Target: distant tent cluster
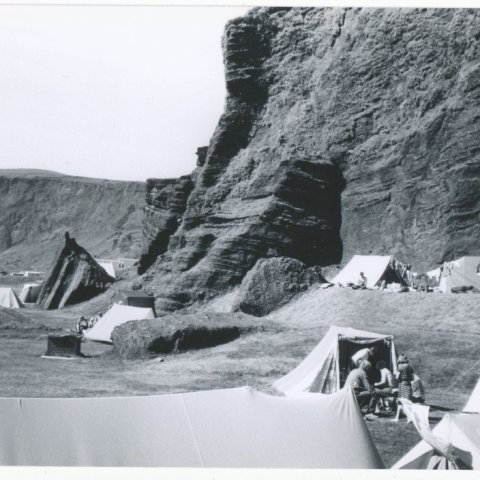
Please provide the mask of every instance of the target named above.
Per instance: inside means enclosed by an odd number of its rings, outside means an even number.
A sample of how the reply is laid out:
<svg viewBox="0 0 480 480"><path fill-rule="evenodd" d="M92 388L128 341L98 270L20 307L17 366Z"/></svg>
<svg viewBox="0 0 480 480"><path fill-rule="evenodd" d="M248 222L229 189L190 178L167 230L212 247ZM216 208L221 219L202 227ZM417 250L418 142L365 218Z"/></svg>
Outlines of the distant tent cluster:
<svg viewBox="0 0 480 480"><path fill-rule="evenodd" d="M417 289L428 291L432 290L444 293L451 292L455 293L468 291L480 292L480 256L466 256L454 261L446 262L441 266L433 270L423 273L412 272L410 266L398 261L392 256L355 255L336 276L331 283L349 287L358 283L362 272L366 280L365 288L383 288L389 285L397 285L404 288Z"/></svg>

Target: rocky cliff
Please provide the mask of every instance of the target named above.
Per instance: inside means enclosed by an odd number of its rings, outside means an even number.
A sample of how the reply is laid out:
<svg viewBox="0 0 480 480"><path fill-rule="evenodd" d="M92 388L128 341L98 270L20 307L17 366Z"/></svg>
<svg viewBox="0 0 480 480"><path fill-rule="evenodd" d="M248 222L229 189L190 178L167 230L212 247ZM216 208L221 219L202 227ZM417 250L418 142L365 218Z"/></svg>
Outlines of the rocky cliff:
<svg viewBox="0 0 480 480"><path fill-rule="evenodd" d="M295 258L309 265L329 265L349 258L354 253L393 254L417 269L428 268L459 255L480 253L480 141L478 122L480 115L480 10L261 8L227 24L223 41L227 95L225 110L211 139L205 161L195 178L178 228L169 235L168 246L147 273L161 309L174 310L215 295L238 284L259 258L282 256Z"/></svg>
<svg viewBox="0 0 480 480"><path fill-rule="evenodd" d="M141 251L142 239L142 215L145 193L145 185L140 182L125 182L67 176L44 171L14 170L0 170L0 267L4 269L29 269L46 271L51 265L57 250L58 240L67 229L95 256L110 258L119 256L129 258L138 258Z"/></svg>

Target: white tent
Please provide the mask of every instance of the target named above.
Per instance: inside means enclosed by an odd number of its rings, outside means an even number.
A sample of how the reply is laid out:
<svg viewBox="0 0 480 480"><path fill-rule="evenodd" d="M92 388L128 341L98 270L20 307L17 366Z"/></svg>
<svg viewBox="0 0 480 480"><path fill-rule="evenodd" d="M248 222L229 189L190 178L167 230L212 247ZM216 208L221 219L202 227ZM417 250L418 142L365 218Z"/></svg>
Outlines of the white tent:
<svg viewBox="0 0 480 480"><path fill-rule="evenodd" d="M116 278L116 276L114 266L112 262L108 262L104 261L100 262L101 261L97 261L97 262L107 273L110 277L115 278Z"/></svg>
<svg viewBox="0 0 480 480"><path fill-rule="evenodd" d="M12 288L2 287L0 289L0 306L6 308L22 308L23 304L16 294Z"/></svg>
<svg viewBox="0 0 480 480"><path fill-rule="evenodd" d="M466 256L454 261L444 263L443 266L439 284L439 290L444 293L451 292L451 288L455 287L470 286L474 287L475 290L480 291L480 272L478 271L480 268L480 257L476 256Z"/></svg>
<svg viewBox="0 0 480 480"><path fill-rule="evenodd" d="M382 280L386 280L386 283L406 283L404 277L402 278L401 273L406 274L407 270L405 265L397 261L391 256L355 255L337 275L331 282L335 284L345 285L348 283L356 284L360 277L360 272L363 272L367 279L367 287L372 288L380 285Z"/></svg>
<svg viewBox="0 0 480 480"><path fill-rule="evenodd" d="M28 283L24 284L23 288L19 296L20 300L25 303L35 303L42 288L42 284L34 283Z"/></svg>
<svg viewBox="0 0 480 480"><path fill-rule="evenodd" d="M452 446L452 453L464 464L474 469L480 469L480 380L472 393L462 413L456 414L447 414L432 430L433 436ZM422 440L394 465L391 469L453 469L456 467L424 440Z"/></svg>
<svg viewBox="0 0 480 480"><path fill-rule="evenodd" d="M287 395L296 395L308 392L333 393L341 388L351 368L351 356L360 349L375 345L379 346L379 358L384 359L391 371L397 372L396 356L393 336L374 333L355 329L332 326L327 332L325 336L309 355L293 370L283 377L274 382L273 386L278 391Z"/></svg>
<svg viewBox="0 0 480 480"><path fill-rule="evenodd" d="M84 333L84 337L91 340L111 343L111 335L115 327L132 320L154 319L155 317L151 308L142 308L130 306L114 304L97 322L93 327Z"/></svg>
<svg viewBox="0 0 480 480"><path fill-rule="evenodd" d="M352 390L346 389L333 395L310 395L294 399L271 396L245 387L240 388L142 397L48 399L22 398L0 398L0 464L11 466L181 467L236 468L384 468L381 460L358 408Z"/></svg>

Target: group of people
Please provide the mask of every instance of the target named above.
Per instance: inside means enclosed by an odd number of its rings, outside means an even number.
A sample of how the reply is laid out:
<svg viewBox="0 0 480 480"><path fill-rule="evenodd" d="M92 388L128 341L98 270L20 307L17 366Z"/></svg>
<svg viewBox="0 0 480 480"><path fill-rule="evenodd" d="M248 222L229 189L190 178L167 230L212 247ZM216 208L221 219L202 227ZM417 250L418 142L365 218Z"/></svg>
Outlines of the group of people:
<svg viewBox="0 0 480 480"><path fill-rule="evenodd" d="M358 351L351 358L354 367L350 372L344 384L353 387L360 409L366 408L365 418L374 419L378 410L383 407L386 411L396 411L395 421L398 421L401 413L401 407L397 398L407 399L415 403L425 403L425 393L422 381L414 371L406 355L399 355L397 362L397 371L395 375L387 368L387 363L383 360L378 358L378 349L375 345Z"/></svg>

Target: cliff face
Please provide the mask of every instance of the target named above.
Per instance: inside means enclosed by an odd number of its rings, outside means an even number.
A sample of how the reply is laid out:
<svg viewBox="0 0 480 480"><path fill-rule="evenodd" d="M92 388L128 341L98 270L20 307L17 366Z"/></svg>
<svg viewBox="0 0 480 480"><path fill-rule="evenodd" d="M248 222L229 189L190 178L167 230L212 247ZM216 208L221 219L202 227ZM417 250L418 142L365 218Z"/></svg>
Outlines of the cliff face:
<svg viewBox="0 0 480 480"><path fill-rule="evenodd" d="M238 284L259 258L278 256L294 257L308 264L330 265L357 253L391 254L421 270L458 255L479 253L480 225L480 138L477 125L480 114L480 11L453 10L272 8L252 10L247 16L228 23L223 40L227 91L226 108L211 139L204 166L199 171L178 229L170 236L168 247L150 270L151 286L156 289L160 309L173 310L212 296Z"/></svg>
<svg viewBox="0 0 480 480"><path fill-rule="evenodd" d="M144 204L145 188L144 184L139 182L122 182L66 176L43 171L0 171L0 267L7 269L33 269L46 270L51 266L57 249L58 239L68 229L95 257L115 257L138 258L141 250L142 238L142 212Z"/></svg>

